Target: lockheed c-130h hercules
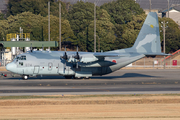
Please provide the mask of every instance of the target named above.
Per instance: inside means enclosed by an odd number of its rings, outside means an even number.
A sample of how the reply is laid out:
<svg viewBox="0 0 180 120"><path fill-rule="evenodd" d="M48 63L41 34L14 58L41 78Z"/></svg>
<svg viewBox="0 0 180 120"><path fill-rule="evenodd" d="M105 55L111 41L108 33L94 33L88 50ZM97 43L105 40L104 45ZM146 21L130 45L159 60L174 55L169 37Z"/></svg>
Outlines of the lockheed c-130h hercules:
<svg viewBox="0 0 180 120"><path fill-rule="evenodd" d="M31 76L44 75L61 75L67 78L79 78L83 77L87 78L96 75L105 75L120 69L121 68L146 56L167 55L161 52L160 40L159 29L159 24L157 14L153 12L150 12L147 17L134 44L131 48L122 49L105 52L96 52L98 53L90 52L83 52L57 51L29 51L25 53L18 55L11 63L7 64L6 69L11 72L22 75L23 79L27 79Z"/></svg>

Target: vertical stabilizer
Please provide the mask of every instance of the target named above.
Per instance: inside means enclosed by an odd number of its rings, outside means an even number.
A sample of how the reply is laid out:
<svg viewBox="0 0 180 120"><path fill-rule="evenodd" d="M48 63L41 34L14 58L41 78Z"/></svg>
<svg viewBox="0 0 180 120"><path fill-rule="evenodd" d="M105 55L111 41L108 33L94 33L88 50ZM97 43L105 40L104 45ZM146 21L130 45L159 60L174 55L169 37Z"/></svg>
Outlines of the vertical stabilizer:
<svg viewBox="0 0 180 120"><path fill-rule="evenodd" d="M161 53L160 38L159 29L159 25L157 13L153 12L150 12L147 16L145 21L143 25L135 42L132 48L137 52L139 53L150 54L156 54Z"/></svg>

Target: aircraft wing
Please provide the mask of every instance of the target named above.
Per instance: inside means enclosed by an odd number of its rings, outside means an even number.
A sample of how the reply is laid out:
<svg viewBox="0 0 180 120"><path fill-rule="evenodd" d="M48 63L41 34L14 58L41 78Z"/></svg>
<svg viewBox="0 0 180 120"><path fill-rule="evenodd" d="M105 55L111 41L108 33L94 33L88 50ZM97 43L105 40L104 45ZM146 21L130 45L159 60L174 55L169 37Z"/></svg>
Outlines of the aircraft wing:
<svg viewBox="0 0 180 120"><path fill-rule="evenodd" d="M121 57L128 56L128 54L124 54L116 53L109 52L107 53L94 53L94 56L97 57Z"/></svg>

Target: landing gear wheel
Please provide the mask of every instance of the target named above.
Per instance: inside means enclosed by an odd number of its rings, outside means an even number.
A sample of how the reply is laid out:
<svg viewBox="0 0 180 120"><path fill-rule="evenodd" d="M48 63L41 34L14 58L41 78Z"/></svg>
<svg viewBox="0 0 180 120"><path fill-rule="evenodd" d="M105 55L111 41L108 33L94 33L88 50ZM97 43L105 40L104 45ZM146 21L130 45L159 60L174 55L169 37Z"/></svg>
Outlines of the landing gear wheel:
<svg viewBox="0 0 180 120"><path fill-rule="evenodd" d="M27 80L29 76L28 75L24 75L22 76L23 80Z"/></svg>
<svg viewBox="0 0 180 120"><path fill-rule="evenodd" d="M75 76L75 75L71 78L76 79L78 78L76 77Z"/></svg>
<svg viewBox="0 0 180 120"><path fill-rule="evenodd" d="M63 76L67 79L71 79L73 77L71 76Z"/></svg>

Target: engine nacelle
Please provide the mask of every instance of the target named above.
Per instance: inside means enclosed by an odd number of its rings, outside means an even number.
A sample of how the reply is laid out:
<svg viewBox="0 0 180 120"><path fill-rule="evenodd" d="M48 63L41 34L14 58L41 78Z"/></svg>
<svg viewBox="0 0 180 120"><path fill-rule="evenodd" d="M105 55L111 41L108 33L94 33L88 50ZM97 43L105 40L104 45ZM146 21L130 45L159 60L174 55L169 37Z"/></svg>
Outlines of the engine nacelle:
<svg viewBox="0 0 180 120"><path fill-rule="evenodd" d="M82 57L80 61L80 62L87 63L92 62L100 60L94 56L88 56L90 57L86 56L84 57Z"/></svg>

